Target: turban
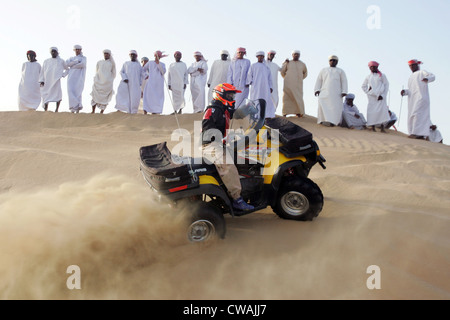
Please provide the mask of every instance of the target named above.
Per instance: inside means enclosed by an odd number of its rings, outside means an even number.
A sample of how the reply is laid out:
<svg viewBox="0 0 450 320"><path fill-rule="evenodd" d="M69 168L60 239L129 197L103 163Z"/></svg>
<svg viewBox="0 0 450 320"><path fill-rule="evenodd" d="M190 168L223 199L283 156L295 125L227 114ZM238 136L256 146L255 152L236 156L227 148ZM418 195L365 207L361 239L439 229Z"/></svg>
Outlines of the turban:
<svg viewBox="0 0 450 320"><path fill-rule="evenodd" d="M300 54L302 53L298 50L294 50L293 52L292 50L292 55L297 54L301 55Z"/></svg>
<svg viewBox="0 0 450 320"><path fill-rule="evenodd" d="M276 51L274 50L270 50L269 49L268 54L276 54Z"/></svg>
<svg viewBox="0 0 450 320"><path fill-rule="evenodd" d="M329 58L329 62L331 60L335 60L339 61L339 58L335 55L331 55Z"/></svg>
<svg viewBox="0 0 450 320"><path fill-rule="evenodd" d="M59 52L58 48L56 47L51 47L50 49L50 53L54 50L58 52Z"/></svg>
<svg viewBox="0 0 450 320"><path fill-rule="evenodd" d="M224 54L229 56L229 52L226 50L222 50L220 53L221 55Z"/></svg>
<svg viewBox="0 0 450 320"><path fill-rule="evenodd" d="M36 52L32 50L28 50L30 51L27 51L27 55L32 54L36 56Z"/></svg>
<svg viewBox="0 0 450 320"><path fill-rule="evenodd" d="M200 60L207 62L207 61L201 52L197 51L195 52L194 53L194 57L196 56L200 56L201 58Z"/></svg>
<svg viewBox="0 0 450 320"><path fill-rule="evenodd" d="M76 50L77 49L81 50L82 48L82 46L78 45L74 45L73 49Z"/></svg>
<svg viewBox="0 0 450 320"><path fill-rule="evenodd" d="M370 61L372 62L369 62L368 66L371 67L375 66L376 67L380 66L379 65L379 63L375 61ZM382 77L382 73L380 71L376 72L378 73L380 77Z"/></svg>
<svg viewBox="0 0 450 320"><path fill-rule="evenodd" d="M238 60L238 53L242 52L245 56L247 54L246 51L246 49L242 47L238 47L240 48L237 48L236 52L233 58L233 62L234 61Z"/></svg>
<svg viewBox="0 0 450 320"><path fill-rule="evenodd" d="M351 93L350 93L344 98L347 100L351 100L355 99L355 95Z"/></svg>
<svg viewBox="0 0 450 320"><path fill-rule="evenodd" d="M174 56L178 54L181 55L183 54L179 51L176 51L174 54Z"/></svg>
<svg viewBox="0 0 450 320"><path fill-rule="evenodd" d="M415 59L408 61L408 65L418 64L422 64L422 62L417 60L418 59Z"/></svg>
<svg viewBox="0 0 450 320"><path fill-rule="evenodd" d="M259 51L257 52L256 53L256 57L261 56L265 56L265 55L263 51Z"/></svg>
<svg viewBox="0 0 450 320"><path fill-rule="evenodd" d="M169 55L165 55L162 51L157 50L159 51L155 51L154 54L156 57L157 55L159 59L162 58L166 57Z"/></svg>
<svg viewBox="0 0 450 320"><path fill-rule="evenodd" d="M141 61L149 61L149 58L147 57L143 57L142 56Z"/></svg>
<svg viewBox="0 0 450 320"><path fill-rule="evenodd" d="M131 55L132 54L138 55L136 50L130 50L129 54Z"/></svg>
<svg viewBox="0 0 450 320"><path fill-rule="evenodd" d="M111 50L107 49L106 49L102 51L104 52L102 53L106 53L111 54Z"/></svg>

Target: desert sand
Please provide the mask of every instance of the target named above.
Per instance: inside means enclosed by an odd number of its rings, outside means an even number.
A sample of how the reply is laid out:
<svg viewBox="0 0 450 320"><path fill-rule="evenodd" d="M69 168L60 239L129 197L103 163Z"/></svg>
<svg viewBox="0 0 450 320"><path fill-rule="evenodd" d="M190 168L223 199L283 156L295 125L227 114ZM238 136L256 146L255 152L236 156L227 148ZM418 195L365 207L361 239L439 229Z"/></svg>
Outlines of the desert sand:
<svg viewBox="0 0 450 320"><path fill-rule="evenodd" d="M170 140L170 135L177 126L174 116L129 115L115 112L107 114L32 112L1 112L0 120L0 299L119 299L182 300L251 299L261 300L354 299L450 299L450 146L409 139L405 134L391 130L386 134L318 126L314 117L288 118L311 132L328 162L326 171L316 164L309 177L321 187L325 199L323 211L313 222L284 221L268 209L239 218L226 217L227 238L204 246L187 243L183 232L183 219L166 205L159 203L141 176L139 169L139 148L143 146ZM66 285L68 277L67 268L72 265L80 266L82 290L69 290ZM369 290L366 283L369 277L368 266L379 266L381 289ZM181 127L191 131L195 120L201 120L201 115L186 114L179 117Z"/></svg>

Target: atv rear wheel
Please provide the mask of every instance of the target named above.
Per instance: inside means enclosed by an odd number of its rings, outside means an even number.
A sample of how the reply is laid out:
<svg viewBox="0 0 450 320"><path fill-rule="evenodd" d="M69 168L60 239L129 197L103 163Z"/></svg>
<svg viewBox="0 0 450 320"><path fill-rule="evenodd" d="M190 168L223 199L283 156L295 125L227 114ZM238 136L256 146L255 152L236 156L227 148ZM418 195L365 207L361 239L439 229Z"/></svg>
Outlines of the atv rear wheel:
<svg viewBox="0 0 450 320"><path fill-rule="evenodd" d="M279 217L290 220L306 221L310 221L319 215L323 207L323 195L319 187L314 182L307 178L295 177L297 178L291 178L283 182L277 201L276 206L274 210Z"/></svg>
<svg viewBox="0 0 450 320"><path fill-rule="evenodd" d="M189 241L194 242L206 242L215 238L224 238L226 233L225 220L223 215L218 208L216 208L203 202L202 201L195 209L193 213L187 230L187 234Z"/></svg>

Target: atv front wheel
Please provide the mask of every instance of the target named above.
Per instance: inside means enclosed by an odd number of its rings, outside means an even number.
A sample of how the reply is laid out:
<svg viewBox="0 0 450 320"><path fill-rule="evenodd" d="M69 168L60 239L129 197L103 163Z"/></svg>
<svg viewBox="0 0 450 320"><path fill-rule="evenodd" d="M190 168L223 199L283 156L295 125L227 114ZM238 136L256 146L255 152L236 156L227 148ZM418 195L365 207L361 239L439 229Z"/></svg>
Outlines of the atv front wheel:
<svg viewBox="0 0 450 320"><path fill-rule="evenodd" d="M224 238L226 233L225 220L222 214L219 209L205 203L200 203L195 209L192 215L191 222L187 230L187 234L189 241L194 242L206 242L215 238Z"/></svg>
<svg viewBox="0 0 450 320"><path fill-rule="evenodd" d="M319 187L314 182L307 178L297 177L284 181L280 191L274 211L280 218L291 220L306 221L310 221L319 215L323 207L323 195Z"/></svg>

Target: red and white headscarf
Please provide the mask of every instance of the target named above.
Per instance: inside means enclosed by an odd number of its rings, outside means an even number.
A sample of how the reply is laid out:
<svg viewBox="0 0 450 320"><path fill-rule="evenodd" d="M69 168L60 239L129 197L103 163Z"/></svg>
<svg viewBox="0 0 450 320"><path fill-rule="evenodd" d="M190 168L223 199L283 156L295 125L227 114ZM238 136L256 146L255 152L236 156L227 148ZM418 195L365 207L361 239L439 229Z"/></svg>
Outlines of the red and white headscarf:
<svg viewBox="0 0 450 320"><path fill-rule="evenodd" d="M200 56L201 58L201 60L206 61L207 63L207 61L201 52L197 51L193 53L194 57L196 56Z"/></svg>
<svg viewBox="0 0 450 320"><path fill-rule="evenodd" d="M240 48L237 48L236 52L233 58L233 62L234 61L238 59L238 54L239 52L243 52L245 56L247 54L246 49L242 47L238 47Z"/></svg>
<svg viewBox="0 0 450 320"><path fill-rule="evenodd" d="M417 59L413 59L413 60L408 61L408 65L418 64L419 65L423 63L422 61L418 61Z"/></svg>
<svg viewBox="0 0 450 320"><path fill-rule="evenodd" d="M375 61L370 61L368 65L370 67L378 67L379 65L379 63ZM378 72L377 72L381 78L382 74L378 69Z"/></svg>

